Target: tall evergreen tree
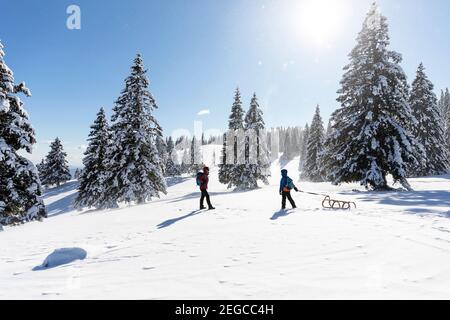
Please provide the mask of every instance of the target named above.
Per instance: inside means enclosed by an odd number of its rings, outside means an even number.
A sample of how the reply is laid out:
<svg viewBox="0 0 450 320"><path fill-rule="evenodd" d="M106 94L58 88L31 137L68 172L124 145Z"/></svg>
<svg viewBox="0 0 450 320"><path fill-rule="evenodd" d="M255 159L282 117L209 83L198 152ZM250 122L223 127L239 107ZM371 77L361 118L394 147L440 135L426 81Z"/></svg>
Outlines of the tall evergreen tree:
<svg viewBox="0 0 450 320"><path fill-rule="evenodd" d="M329 181L331 180L330 175L331 177L331 173L330 169L333 165L333 155L332 153L333 147L330 146L332 145L328 145L328 141L331 140L334 131L333 130L333 124L331 118L328 123L325 135L325 139L322 153L319 160L320 164L319 164L322 169L322 175L324 179L324 180Z"/></svg>
<svg viewBox="0 0 450 320"><path fill-rule="evenodd" d="M245 142L245 163L236 165L233 170L233 177L229 183L229 187L235 186L239 189L244 190L249 190L258 188L258 180L260 180L267 184L268 182L267 178L269 175L268 171L269 166L268 162L269 156L267 152L267 146L264 145L265 142L261 140L265 124L263 118L263 113L259 106L258 100L255 93L254 94L248 111L245 117L245 121L244 128L246 133ZM250 148L256 148L256 152L250 153ZM250 157L256 157L256 159L250 159Z"/></svg>
<svg viewBox="0 0 450 320"><path fill-rule="evenodd" d="M449 164L449 155L446 144L441 112L438 107L437 98L434 92L434 86L425 73L425 68L421 62L418 68L415 80L413 81L411 93L409 101L414 115L418 122L413 128L413 132L418 141L424 146L426 155L423 161L419 162L419 166L411 166L410 171L412 176L418 176L437 175L446 173L450 167Z"/></svg>
<svg viewBox="0 0 450 320"><path fill-rule="evenodd" d="M155 101L148 88L149 84L141 55L138 54L131 69L131 74L125 79L125 87L115 104L113 111L111 131L111 142L107 152L109 174L108 176L106 193L108 197L106 205L111 208L117 207L119 202L134 203L142 204L154 197L159 197L159 192L166 193L166 184L163 176L161 162L156 145L156 139L162 137L162 129L155 118L153 113L157 106Z"/></svg>
<svg viewBox="0 0 450 320"><path fill-rule="evenodd" d="M231 130L236 130L243 129L244 127L244 111L242 107L241 95L238 87L235 92L234 102L232 106L231 113L229 119L229 124L228 128Z"/></svg>
<svg viewBox="0 0 450 320"><path fill-rule="evenodd" d="M324 181L324 174L323 169L321 165L321 155L323 151L324 145L325 135L323 122L320 113L320 108L318 105L316 108L315 114L310 127L309 132L306 151L306 158L304 168L302 172L301 178L309 181L316 182L320 182Z"/></svg>
<svg viewBox="0 0 450 320"><path fill-rule="evenodd" d="M167 152L169 155L172 154L173 151L175 147L173 140L171 136L169 136L166 143L167 151Z"/></svg>
<svg viewBox="0 0 450 320"><path fill-rule="evenodd" d="M47 169L45 161L45 159L42 159L40 163L37 165L36 166L41 183L47 174Z"/></svg>
<svg viewBox="0 0 450 320"><path fill-rule="evenodd" d="M252 98L248 112L246 113L244 126L245 130L253 130L258 131L256 132L263 131L265 128L265 123L263 119L263 112L260 107L259 104L258 99L255 92Z"/></svg>
<svg viewBox="0 0 450 320"><path fill-rule="evenodd" d="M46 216L45 206L40 198L41 192L41 187L37 169L33 163L18 153L22 150L31 153L33 144L35 144L35 133L30 123L22 101L18 95L22 93L28 96L32 95L24 83L15 84L14 75L4 61L3 46L0 42L0 226L10 224L23 222L42 218Z"/></svg>
<svg viewBox="0 0 450 320"><path fill-rule="evenodd" d="M310 129L308 124L306 124L304 129L303 132L302 142L300 150L300 156L299 171L302 172L304 171L304 166L306 161L307 155L307 149L308 145L309 133Z"/></svg>
<svg viewBox="0 0 450 320"><path fill-rule="evenodd" d="M388 174L392 175L395 181L410 189L407 179L407 164L417 164L423 150L408 129L417 122L412 114L408 101L408 87L405 74L400 65L401 55L388 49L389 41L387 20L379 11L377 5L373 4L368 13L357 39L357 44L350 54L350 63L344 68L345 72L341 84L338 100L342 106L331 116L334 124L333 133L327 144L327 148L333 158L333 165L330 171L332 180L336 184L359 181L362 185L377 190L385 190L389 189L386 178Z"/></svg>
<svg viewBox="0 0 450 320"><path fill-rule="evenodd" d="M167 147L166 143L162 137L161 136L157 136L156 139L156 146L157 150L160 160L161 165L161 169L164 175L165 175L166 168L167 162L169 158L169 154L167 151Z"/></svg>
<svg viewBox="0 0 450 320"><path fill-rule="evenodd" d="M81 176L82 170L79 168L77 168L74 173L73 177L75 180L79 180Z"/></svg>
<svg viewBox="0 0 450 320"><path fill-rule="evenodd" d="M83 163L84 167L78 179L79 181L79 190L78 195L75 201L75 207L80 208L91 207L99 209L105 207L106 179L108 175L108 170L106 158L106 154L110 139L109 125L106 116L105 111L102 107L97 115L95 122L91 127L91 131L88 139L89 143L84 155Z"/></svg>
<svg viewBox="0 0 450 320"><path fill-rule="evenodd" d="M327 126L326 133L325 132L326 136L326 137L331 136L333 130L332 126L332 122L331 119L330 119Z"/></svg>
<svg viewBox="0 0 450 320"><path fill-rule="evenodd" d="M444 131L444 135L446 142L447 149L450 153L450 93L448 88L446 88L445 92L441 90L441 98L440 98L438 106L440 111L441 117L441 121Z"/></svg>
<svg viewBox="0 0 450 320"><path fill-rule="evenodd" d="M45 160L45 174L42 179L42 183L47 186L52 186L54 185L59 186L71 180L71 176L66 157L67 157L67 153L63 151L63 146L59 138L56 138L55 141L50 144L50 150Z"/></svg>
<svg viewBox="0 0 450 320"><path fill-rule="evenodd" d="M207 141L205 137L204 133L202 133L201 138L201 145L206 145L207 143Z"/></svg>
<svg viewBox="0 0 450 320"><path fill-rule="evenodd" d="M236 143L233 141L227 141L227 140L225 135L223 140L222 158L222 162L219 167L219 181L223 184L230 184L234 174L237 170L236 166L237 166L235 159L227 159L226 151L228 144L233 145ZM242 107L242 103L239 88L237 88L235 92L234 101L229 119L228 131L244 130L244 111ZM237 158L237 153L234 157ZM234 147L237 149L237 146Z"/></svg>

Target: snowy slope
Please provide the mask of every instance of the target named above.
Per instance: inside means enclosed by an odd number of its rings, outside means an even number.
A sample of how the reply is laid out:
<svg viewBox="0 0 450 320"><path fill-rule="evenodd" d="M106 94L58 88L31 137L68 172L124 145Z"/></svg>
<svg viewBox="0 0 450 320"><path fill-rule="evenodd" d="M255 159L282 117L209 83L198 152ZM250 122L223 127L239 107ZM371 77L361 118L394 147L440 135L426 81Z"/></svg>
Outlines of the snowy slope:
<svg viewBox="0 0 450 320"><path fill-rule="evenodd" d="M212 200L218 209L211 212L195 212L199 198L192 178L173 179L167 196L146 205L99 212L75 212L69 204L75 195L76 182L72 182L58 190L48 190L45 201L53 216L41 223L37 222L6 229L0 235L0 298L41 299L92 299L96 298L153 299L242 298L246 299L323 298L403 298L450 299L450 176L410 180L417 192L387 193L352 192L358 185L335 187L328 184L297 183L302 190L331 194L339 198L354 200L359 204L357 210L332 212L320 208L321 197L294 193L299 209L295 211L279 212L280 198L277 192L278 174L281 167L286 167L297 181L297 160L287 164L273 163L271 185L252 192L233 193L217 182L217 170L212 171L211 188ZM84 258L48 269L40 267L45 259L56 250L64 247Z"/></svg>

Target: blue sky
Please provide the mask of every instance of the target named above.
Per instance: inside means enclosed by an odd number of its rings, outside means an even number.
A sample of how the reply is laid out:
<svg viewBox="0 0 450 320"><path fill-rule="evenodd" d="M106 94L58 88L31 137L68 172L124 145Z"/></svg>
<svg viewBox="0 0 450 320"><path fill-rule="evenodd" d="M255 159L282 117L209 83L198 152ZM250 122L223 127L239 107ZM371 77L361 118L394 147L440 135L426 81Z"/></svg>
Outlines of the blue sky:
<svg viewBox="0 0 450 320"><path fill-rule="evenodd" d="M180 128L192 131L196 120L203 121L205 129L225 129L233 98L234 89L239 86L243 96L244 107L248 106L252 93L256 92L265 113L266 123L270 126L302 125L311 120L316 105L320 103L325 121L337 106L335 99L343 67L348 61L347 55L355 44L355 39L372 0L322 0L324 7L316 6L311 10L310 0L174 0L166 1L132 0L128 1L110 0L45 0L0 0L0 38L5 47L6 61L15 73L16 81L25 81L33 93L33 97L24 99L39 141L31 158L37 162L48 150L48 141L58 136L63 140L72 165L79 165L89 128L99 108L103 106L110 112L114 101L120 92L136 52L142 53L149 72L152 92L159 106L157 116L167 135ZM379 4L390 25L391 47L404 55L403 66L411 82L419 62L423 61L437 91L450 85L450 43L449 0L380 0ZM66 25L66 9L71 3L81 7L81 30L67 30ZM198 117L198 111L209 109L211 113ZM332 9L325 8L332 2Z"/></svg>

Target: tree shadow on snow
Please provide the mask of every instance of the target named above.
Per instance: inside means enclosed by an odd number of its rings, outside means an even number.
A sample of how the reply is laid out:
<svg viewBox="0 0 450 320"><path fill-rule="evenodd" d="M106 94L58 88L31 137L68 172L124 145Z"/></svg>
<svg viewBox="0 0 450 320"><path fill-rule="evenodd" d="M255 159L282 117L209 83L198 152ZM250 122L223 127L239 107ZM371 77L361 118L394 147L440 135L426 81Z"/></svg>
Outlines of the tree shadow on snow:
<svg viewBox="0 0 450 320"><path fill-rule="evenodd" d="M47 205L46 206L48 217L54 217L74 210L73 203L77 197L77 193L73 193L52 203ZM43 197L45 199L53 195L56 195L60 193L73 191L78 188L78 182L70 182L58 188L50 189L50 193L45 193ZM56 189L57 191L53 190Z"/></svg>
<svg viewBox="0 0 450 320"><path fill-rule="evenodd" d="M436 190L428 190L426 191L416 191L408 192L410 191L396 192L369 192L360 194L359 201L370 202L374 202L385 205L411 207L407 209L408 212L416 214L435 213L444 213L441 211L433 210L433 207L450 207L450 191Z"/></svg>
<svg viewBox="0 0 450 320"><path fill-rule="evenodd" d="M179 177L168 177L166 178L166 182L168 187L171 187L175 185L180 184L190 179L189 177L181 177L177 176Z"/></svg>
<svg viewBox="0 0 450 320"><path fill-rule="evenodd" d="M54 187L47 189L43 190L43 194L41 198L46 199L50 197L55 196L59 194L75 190L78 188L79 182L77 181L70 181L58 187Z"/></svg>
<svg viewBox="0 0 450 320"><path fill-rule="evenodd" d="M183 220L197 215L201 213L201 211L200 210L196 210L186 215L176 218L167 220L161 223L156 227L159 229L161 229L166 228L178 222Z"/></svg>
<svg viewBox="0 0 450 320"><path fill-rule="evenodd" d="M195 199L198 198L199 200L201 195L200 190L196 192L190 193L180 197L171 200L167 202L171 203L175 203L184 201L186 200ZM251 190L232 190L234 191L216 192L209 192L210 197L212 198L216 196L227 195L232 195L249 192L253 191Z"/></svg>

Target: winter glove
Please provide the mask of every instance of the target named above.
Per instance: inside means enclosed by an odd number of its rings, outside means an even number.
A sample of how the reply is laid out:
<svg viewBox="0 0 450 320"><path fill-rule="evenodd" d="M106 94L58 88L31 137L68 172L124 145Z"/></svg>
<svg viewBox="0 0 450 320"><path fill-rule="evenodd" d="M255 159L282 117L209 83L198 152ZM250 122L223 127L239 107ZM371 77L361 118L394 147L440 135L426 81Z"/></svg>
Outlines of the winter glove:
<svg viewBox="0 0 450 320"><path fill-rule="evenodd" d="M299 192L298 188L295 188L295 191L298 192Z"/></svg>

